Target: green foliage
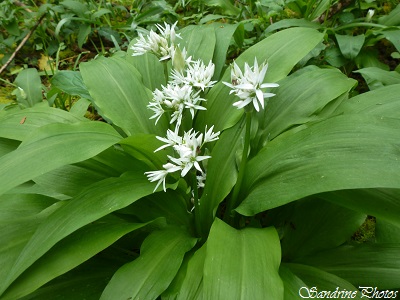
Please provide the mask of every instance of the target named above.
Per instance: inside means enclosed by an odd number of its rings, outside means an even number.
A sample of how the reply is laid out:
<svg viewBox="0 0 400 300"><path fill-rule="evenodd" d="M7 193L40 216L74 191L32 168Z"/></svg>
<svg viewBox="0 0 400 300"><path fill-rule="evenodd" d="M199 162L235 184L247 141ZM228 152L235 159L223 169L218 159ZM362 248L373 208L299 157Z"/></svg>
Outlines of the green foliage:
<svg viewBox="0 0 400 300"><path fill-rule="evenodd" d="M218 23L191 25L180 30L177 42L195 60L211 61L215 67L212 77L216 84L199 92L204 108L183 116L179 131L166 113L156 123L148 106L155 96L152 92L165 86L174 67L174 59L160 62L152 53L132 57L134 50L121 51L110 57L102 56L79 65L79 70L57 70L51 78L51 89L46 89L48 102L42 104L42 88L37 71L29 68L21 72L14 82L19 92L18 105L0 111L0 279L0 299L52 299L301 299L299 292L314 287L328 291L338 289L356 292L359 300L361 285L396 291L399 287L400 265L399 221L400 207L400 121L399 82L397 72L364 66L357 71L366 80L370 91L354 95L357 81L348 77L343 68L357 62L367 49L384 35L396 47L398 7L369 29L350 36L348 29L355 30L356 22L335 27L337 19L320 24L311 21L329 10L329 1L250 2L247 6L229 1L177 2L174 10L163 0L150 4L138 0L135 10L144 14L134 15L135 22L151 27L155 16L173 17L175 9L198 9L202 18L208 12L225 14L232 20L238 11L243 20L234 24ZM175 163L171 147L154 152L161 145L168 129L179 135L192 129L203 133L206 126L221 134L204 149L196 147L196 154L212 157L197 163L207 172L204 189L195 181L200 170L166 174L165 189L149 181L145 173L161 170L169 163ZM237 86L225 61L235 52L235 64L242 69L247 64L269 62L264 82L278 82L280 86L270 90L277 95L265 100L265 110L239 109L231 105L239 99L230 89ZM95 14L87 14L95 2L65 1L45 6L40 9L59 17L56 34L66 31L82 45L93 29L100 30L101 20L111 20L114 7L97 9ZM264 29L256 20L279 18L285 13L280 7L290 8L305 19L283 20L272 25L272 29L246 42L250 23L257 30ZM351 241L368 216L374 216L376 237L359 244ZM327 60L313 65L332 41L342 64L336 67ZM102 121L93 121L86 118L88 109L95 109ZM59 104L53 97L70 96L74 101ZM18 33L8 19L8 31ZM69 28L82 21L86 25Z"/></svg>

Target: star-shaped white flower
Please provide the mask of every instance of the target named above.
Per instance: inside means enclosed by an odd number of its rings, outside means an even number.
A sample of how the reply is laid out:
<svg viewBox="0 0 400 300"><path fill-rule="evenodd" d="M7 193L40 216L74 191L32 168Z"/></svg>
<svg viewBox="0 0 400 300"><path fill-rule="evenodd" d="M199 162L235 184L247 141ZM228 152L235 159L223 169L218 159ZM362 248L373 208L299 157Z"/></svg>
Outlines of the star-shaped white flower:
<svg viewBox="0 0 400 300"><path fill-rule="evenodd" d="M188 64L186 69L182 73L175 70L172 71L172 78L176 84L183 84L192 86L202 90L203 92L206 88L210 88L217 82L211 80L213 75L214 75L215 65L210 61L208 65L205 65L201 60L197 60Z"/></svg>
<svg viewBox="0 0 400 300"><path fill-rule="evenodd" d="M155 152L166 148L171 147L175 150L176 156L167 155L169 162L163 166L164 170L153 171L145 173L151 182L158 181L156 188L162 183L165 191L165 180L167 175L180 170L182 177L186 176L189 171L194 168L197 173L202 175L197 177L199 187L204 187L205 173L200 164L200 162L212 157L208 155L201 155L201 149L206 143L218 140L220 132L213 133L213 126L209 129L206 127L204 135L203 134L192 129L186 132L181 137L176 131L168 130L166 138L157 136L157 139L165 143L166 144L155 150Z"/></svg>
<svg viewBox="0 0 400 300"><path fill-rule="evenodd" d="M234 63L231 70L231 77L232 83L222 82L231 88L231 92L241 99L240 100L232 104L239 109L240 109L252 103L257 112L260 110L260 105L263 110L264 108L264 102L266 98L276 96L272 93L264 92L263 89L276 87L280 86L276 83L263 83L268 68L268 64L263 63L259 67L256 57L252 68L245 62L244 74L235 62Z"/></svg>
<svg viewBox="0 0 400 300"><path fill-rule="evenodd" d="M160 32L160 34L158 34L152 30L149 33L146 37L141 33L139 33L139 37L137 41L131 48L133 52L132 56L137 56L142 55L149 52L154 54L158 57L160 61L171 59L175 48L175 41L176 37L181 38L179 34L176 34L175 29L177 22L172 25L172 26L166 23L164 23L165 28L158 24L156 26Z"/></svg>

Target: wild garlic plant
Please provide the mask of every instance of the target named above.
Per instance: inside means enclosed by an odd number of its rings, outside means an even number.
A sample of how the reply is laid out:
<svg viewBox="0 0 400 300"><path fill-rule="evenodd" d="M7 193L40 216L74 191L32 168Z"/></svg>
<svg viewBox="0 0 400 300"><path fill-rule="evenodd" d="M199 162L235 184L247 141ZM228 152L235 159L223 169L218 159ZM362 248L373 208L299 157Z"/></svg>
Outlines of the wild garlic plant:
<svg viewBox="0 0 400 300"><path fill-rule="evenodd" d="M268 88L272 88L280 86L276 83L264 83L264 79L268 68L268 63L263 63L259 66L256 58L254 58L254 64L251 68L247 62L244 64L244 73L235 62L231 66L231 83L223 82L226 86L231 88L230 94L235 94L240 100L232 104L239 109L244 108L246 119L246 127L244 147L242 154L237 183L234 188L232 196L227 205L227 212L226 219L230 219L231 215L230 213L239 205L238 198L243 179L245 167L247 162L250 144L250 140L252 117L253 108L257 112L265 108L265 100L276 95L265 90Z"/></svg>
<svg viewBox="0 0 400 300"><path fill-rule="evenodd" d="M186 49L181 50L175 40L182 37L175 32L176 23L172 25L165 23L164 27L157 25L160 33L158 34L151 30L147 38L140 34L137 43L132 46L133 56L137 56L149 52L157 56L164 64L164 70L167 70L167 61L172 60L172 69L170 73L165 72L167 84L153 90L153 99L147 106L154 113L149 119L155 119L156 124L165 113L173 129L168 129L166 138L159 136L155 137L166 144L155 150L155 152L172 146L176 156L168 155L168 162L163 165L163 170L145 172L150 182L157 182L155 190L162 184L163 190L166 191L166 179L168 174L179 172L181 177L185 177L190 170L195 183L192 187L192 195L195 206L200 205L197 188L204 188L206 176L206 171L201 165L205 160L210 159L211 155L204 155L204 144L218 140L220 132L213 132L213 125L208 130L206 124L205 133L196 132L192 127L187 131L180 130L183 118L189 114L193 120L197 111L207 109L202 105L206 100L203 96L217 82L212 80L214 73L215 65L210 61L207 66L202 60L192 60L191 56L187 57ZM230 213L238 204L238 194L242 183L249 150L251 122L253 107L257 113L265 108L266 99L276 95L266 91L266 89L278 87L278 83L263 83L268 67L268 63L264 62L259 66L256 56L252 68L246 61L243 72L235 62L231 66L231 83L222 82L231 88L230 94L236 95L240 100L231 104L239 109L245 108L246 116L246 128L244 148L239 169L238 181L234 188L232 196L227 205L228 210L227 219L231 217Z"/></svg>
<svg viewBox="0 0 400 300"><path fill-rule="evenodd" d="M204 188L206 177L206 171L202 162L210 158L210 155L205 155L206 150L205 144L218 140L220 132L213 132L213 126L206 128L204 134L196 131L192 128L186 131L181 129L182 120L189 116L193 120L197 111L207 109L201 104L206 101L203 97L216 82L211 80L214 74L215 65L210 61L207 65L202 60L192 60L191 57L186 57L186 50L179 49L179 44L175 44L176 37L181 38L175 31L176 23L171 26L165 23L165 27L157 25L160 35L151 30L147 40L141 33L137 43L131 47L134 57L149 52L155 54L164 65L166 71L166 61L172 60L172 69L170 73L165 72L167 84L153 91L153 99L147 106L154 113L149 119L156 119L156 125L162 116L166 115L172 128L167 130L166 137L155 137L166 144L155 150L155 152L172 146L176 156L168 155L168 162L163 165L164 170L149 171L145 173L151 182L157 182L155 190L162 184L163 189L166 193L166 179L169 173L179 172L182 178L190 173L192 177L192 192L194 207L200 205L198 197L198 188Z"/></svg>

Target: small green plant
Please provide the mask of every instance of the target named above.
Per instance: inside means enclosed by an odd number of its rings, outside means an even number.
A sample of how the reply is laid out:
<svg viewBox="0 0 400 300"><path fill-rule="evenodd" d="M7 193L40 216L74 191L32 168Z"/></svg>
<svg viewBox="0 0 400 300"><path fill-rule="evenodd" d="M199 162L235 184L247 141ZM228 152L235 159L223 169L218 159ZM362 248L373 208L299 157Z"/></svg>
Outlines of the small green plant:
<svg viewBox="0 0 400 300"><path fill-rule="evenodd" d="M246 50L225 70L225 62L229 45L240 25L213 23L208 25L188 26L176 32L174 25L157 26L159 33L152 31L133 40L127 54L98 58L80 65L80 72L61 73L57 87L80 98L68 112L40 103L23 110L16 107L0 113L0 172L1 276L0 291L2 299L45 299L61 294L68 299L302 299L303 292L348 290L361 299L362 287L375 287L395 296L399 287L400 265L398 235L399 220L400 158L398 149L400 137L399 84L393 84L353 97L349 94L357 83L336 69L307 66L292 73L293 68L324 39L324 34L312 28L291 28L275 33ZM376 242L352 245L347 242L364 222L367 214L377 218L376 230L381 234ZM88 105L89 100L106 122L91 121L83 117Z"/></svg>

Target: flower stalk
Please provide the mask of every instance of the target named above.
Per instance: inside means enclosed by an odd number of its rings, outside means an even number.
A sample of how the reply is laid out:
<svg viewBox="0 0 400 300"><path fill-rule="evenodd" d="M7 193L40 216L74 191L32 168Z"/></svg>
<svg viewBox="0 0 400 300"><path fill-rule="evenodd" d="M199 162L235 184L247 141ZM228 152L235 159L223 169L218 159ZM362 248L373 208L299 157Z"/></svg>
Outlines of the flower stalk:
<svg viewBox="0 0 400 300"><path fill-rule="evenodd" d="M233 191L232 196L227 203L227 208L225 216L225 220L233 220L236 214L233 210L240 204L239 195L243 180L245 171L246 163L247 165L248 156L250 145L251 122L252 120L251 115L251 111L246 111L245 116L246 120L245 129L245 139L244 144L241 161L240 163L238 176L236 184Z"/></svg>

